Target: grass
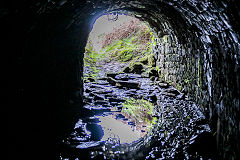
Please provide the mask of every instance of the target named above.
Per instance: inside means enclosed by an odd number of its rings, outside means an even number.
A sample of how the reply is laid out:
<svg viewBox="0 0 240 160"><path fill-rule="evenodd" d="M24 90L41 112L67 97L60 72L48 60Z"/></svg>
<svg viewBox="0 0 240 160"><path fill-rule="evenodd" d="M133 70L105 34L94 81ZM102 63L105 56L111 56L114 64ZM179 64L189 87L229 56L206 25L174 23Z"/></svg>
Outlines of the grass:
<svg viewBox="0 0 240 160"><path fill-rule="evenodd" d="M116 40L112 43L104 48L103 50L107 56L108 54L111 60L116 60L122 62L126 62L132 60L138 56L140 56L145 53L146 53L146 47L143 47L147 45L145 44L144 46L136 41L138 37L139 36L135 35L128 38L125 38L120 40Z"/></svg>
<svg viewBox="0 0 240 160"><path fill-rule="evenodd" d="M150 102L146 100L142 99L138 99L130 98L131 99L127 99L123 104L122 113L124 113L128 115L129 117L133 119L137 122L141 122L145 124L146 124L149 129L153 126L152 125L157 123L157 118L155 117L153 117L153 113L154 105Z"/></svg>
<svg viewBox="0 0 240 160"><path fill-rule="evenodd" d="M110 35L106 35L105 42L101 51L105 53L107 59L114 60L122 62L126 62L138 59L148 55L152 53L152 46L154 42L155 38L153 34L150 30L144 23L134 22L134 26L121 26L113 31L115 32L108 34ZM134 27L135 29L131 28ZM130 31L135 30L132 32Z"/></svg>
<svg viewBox="0 0 240 160"><path fill-rule="evenodd" d="M97 66L97 61L105 61L103 62L117 61L122 63L131 62L128 64L132 64L140 61L140 59L144 58L148 60L148 66L152 66L154 61L153 57L152 48L155 42L155 38L149 27L144 23L137 20L133 20L130 24L121 25L114 29L112 33L106 34L101 34L96 37L100 38L103 42L103 45L99 52L95 51L90 37L88 40L87 46L85 47L84 62L84 66L89 68L92 73L84 76L87 77L96 78L97 74L98 74L99 70L98 71L99 66Z"/></svg>

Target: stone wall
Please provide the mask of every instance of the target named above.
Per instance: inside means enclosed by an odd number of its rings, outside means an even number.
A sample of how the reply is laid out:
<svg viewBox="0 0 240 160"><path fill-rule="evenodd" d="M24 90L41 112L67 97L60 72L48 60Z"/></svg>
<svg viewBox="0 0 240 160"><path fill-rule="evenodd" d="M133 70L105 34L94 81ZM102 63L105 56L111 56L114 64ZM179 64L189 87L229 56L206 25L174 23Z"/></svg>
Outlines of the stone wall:
<svg viewBox="0 0 240 160"><path fill-rule="evenodd" d="M180 89L184 88L191 98L195 99L203 109L208 117L211 124L212 124L213 134L216 136L221 156L225 159L229 158L229 155L233 156L233 159L237 159L238 156L236 151L239 150L239 141L238 137L239 133L239 126L240 122L237 116L239 113L239 89L239 38L236 32L233 30L226 12L228 4L223 2L217 3L202 3L186 2L188 7L183 8L174 6L185 19L187 31L183 31L181 34L186 36L184 41L179 41L178 33L174 33L174 28L179 27L172 24L165 23L166 29L168 34L161 36L155 40L158 42L154 48L155 56L157 60L157 64L160 68L162 74L161 78L171 83ZM173 32L168 32L169 30Z"/></svg>

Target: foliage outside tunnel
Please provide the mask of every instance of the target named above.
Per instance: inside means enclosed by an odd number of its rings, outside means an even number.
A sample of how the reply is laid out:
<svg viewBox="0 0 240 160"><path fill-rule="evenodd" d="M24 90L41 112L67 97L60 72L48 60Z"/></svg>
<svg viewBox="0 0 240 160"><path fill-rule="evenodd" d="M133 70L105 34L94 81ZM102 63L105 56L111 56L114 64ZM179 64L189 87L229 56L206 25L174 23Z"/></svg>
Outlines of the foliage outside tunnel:
<svg viewBox="0 0 240 160"><path fill-rule="evenodd" d="M117 61L117 62L126 64L125 66L130 63L132 64L140 60L144 60L150 55L152 55L152 46L155 38L149 27L143 22L135 18L128 16L123 15L119 15L120 22L116 24L108 24L113 27L105 30L97 28L93 28L93 30L90 34L85 50L84 61L84 66L90 69L90 74L85 75L85 79L90 78L96 78L99 68L98 70L99 65L104 65L109 62ZM105 16L99 18L99 21L107 17ZM101 23L100 21L95 23Z"/></svg>
<svg viewBox="0 0 240 160"><path fill-rule="evenodd" d="M143 72L147 72L149 73L156 68L154 64L154 60L153 55L152 48L154 44L155 37L149 27L143 22L136 18L128 16L122 15L118 15L119 20L115 21L109 21L106 16L100 17L95 23L92 31L89 36L87 46L86 44L84 59L84 82L96 82L100 76L100 72L105 72L104 74L106 75L114 73L114 74L123 72L127 73L131 72L140 74ZM121 113L126 117L132 120L136 125L139 130L147 133L157 121L157 117L152 117L154 105L148 101L141 99L126 98L126 101L122 104L123 106ZM118 70L110 69L112 73L107 72L105 68L107 67L112 63L117 65ZM109 22L108 26L105 25ZM144 128L140 127L144 125Z"/></svg>

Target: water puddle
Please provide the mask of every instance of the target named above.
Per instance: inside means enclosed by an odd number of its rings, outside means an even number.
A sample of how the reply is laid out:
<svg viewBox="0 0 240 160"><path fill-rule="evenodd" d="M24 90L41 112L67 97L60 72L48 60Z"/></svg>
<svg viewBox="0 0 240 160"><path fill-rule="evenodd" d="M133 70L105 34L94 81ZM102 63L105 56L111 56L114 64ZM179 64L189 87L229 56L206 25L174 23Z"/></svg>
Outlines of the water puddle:
<svg viewBox="0 0 240 160"><path fill-rule="evenodd" d="M99 117L100 121L99 125L102 127L104 134L101 140L102 141L106 141L113 140L120 144L129 143L131 143L141 138L141 132L137 131L134 125L130 125L122 123L121 121L117 120L111 116L106 116L104 117Z"/></svg>
<svg viewBox="0 0 240 160"><path fill-rule="evenodd" d="M79 159L135 159L216 159L216 148L214 138L203 114L198 106L185 95L170 85L158 82L151 83L148 78L144 78L138 75L131 74L127 75L116 75L117 79L124 80L126 84L129 76L131 82L137 82L141 83L139 89L135 89L126 87L121 87L111 84L106 80L102 79L98 82L84 84L84 106L79 110L82 114L75 126L71 135L62 141L60 153L60 158ZM149 107L150 102L154 108ZM208 145L202 144L208 142Z"/></svg>

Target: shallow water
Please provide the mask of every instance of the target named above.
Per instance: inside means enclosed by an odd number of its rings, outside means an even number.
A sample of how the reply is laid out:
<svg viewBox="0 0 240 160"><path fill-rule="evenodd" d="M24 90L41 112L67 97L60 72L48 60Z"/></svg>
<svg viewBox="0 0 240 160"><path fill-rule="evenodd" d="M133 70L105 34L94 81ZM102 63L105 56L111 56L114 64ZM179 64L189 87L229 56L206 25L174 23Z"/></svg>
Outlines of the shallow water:
<svg viewBox="0 0 240 160"><path fill-rule="evenodd" d="M99 125L102 127L104 135L103 136L101 139L101 141L106 141L110 139L115 139L120 143L118 144L131 143L141 138L141 134L138 130L134 129L134 126L132 126L125 124L118 120L117 120L111 116L107 116L103 117L99 117L100 121Z"/></svg>
<svg viewBox="0 0 240 160"><path fill-rule="evenodd" d="M140 89L119 88L110 84L105 80L100 80L96 82L84 84L84 102L85 106L79 109L85 113L76 124L72 134L65 138L61 144L60 154L59 159L107 159L216 159L217 156L216 151L215 140L212 134L206 119L200 108L184 94L178 91L173 87L169 85L160 85L156 82L152 82L147 78L143 78L139 75L133 74L124 74L114 78L129 77L128 81L135 82L141 82ZM131 119L127 118L120 114L124 99L129 97L138 98L142 98L150 101L155 104L154 116L158 118L158 122L150 132L143 134L146 136L141 136L141 130L136 130L136 126Z"/></svg>

